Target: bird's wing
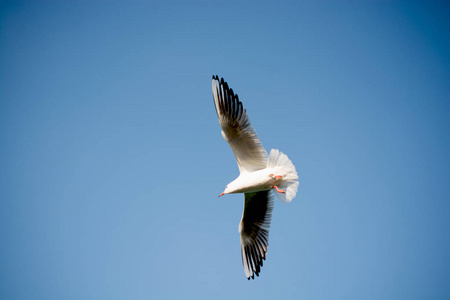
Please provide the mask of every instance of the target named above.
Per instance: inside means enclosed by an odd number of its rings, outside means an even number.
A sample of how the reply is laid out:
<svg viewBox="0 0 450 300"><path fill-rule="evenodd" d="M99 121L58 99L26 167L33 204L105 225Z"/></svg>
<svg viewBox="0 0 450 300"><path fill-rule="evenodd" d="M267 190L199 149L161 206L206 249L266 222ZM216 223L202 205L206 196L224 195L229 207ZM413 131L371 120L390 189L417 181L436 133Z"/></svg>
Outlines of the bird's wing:
<svg viewBox="0 0 450 300"><path fill-rule="evenodd" d="M254 129L251 124L245 109L238 97L228 85L223 79L219 80L218 76L213 76L212 83L213 96L216 110L222 130L222 135L229 144L236 158L240 172L244 171L249 172L265 168L267 163L267 153L260 141Z"/></svg>
<svg viewBox="0 0 450 300"><path fill-rule="evenodd" d="M273 193L269 190L245 194L245 201L243 215L240 224L239 229L241 236L241 251L243 264L245 273L248 279L252 278L253 280L255 274L258 276L267 252L270 226L273 207Z"/></svg>

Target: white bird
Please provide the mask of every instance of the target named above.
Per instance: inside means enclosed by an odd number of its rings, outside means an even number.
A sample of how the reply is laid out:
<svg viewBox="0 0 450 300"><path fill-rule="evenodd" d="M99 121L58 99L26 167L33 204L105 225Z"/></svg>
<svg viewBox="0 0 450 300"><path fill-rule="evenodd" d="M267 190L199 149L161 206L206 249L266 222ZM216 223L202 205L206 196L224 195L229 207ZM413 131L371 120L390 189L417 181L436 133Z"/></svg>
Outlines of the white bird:
<svg viewBox="0 0 450 300"><path fill-rule="evenodd" d="M285 203L291 202L296 195L299 183L295 167L287 156L278 150L272 149L268 155L251 124L244 107L225 81L217 76L212 76L212 88L215 106L224 139L228 142L236 158L240 173L238 177L227 185L223 193L219 197L225 194L236 193L245 193L244 209L239 228L241 239L241 248L242 260L246 277L254 279L254 274L258 276L267 252L269 231L273 206L273 194L277 195L279 199Z"/></svg>

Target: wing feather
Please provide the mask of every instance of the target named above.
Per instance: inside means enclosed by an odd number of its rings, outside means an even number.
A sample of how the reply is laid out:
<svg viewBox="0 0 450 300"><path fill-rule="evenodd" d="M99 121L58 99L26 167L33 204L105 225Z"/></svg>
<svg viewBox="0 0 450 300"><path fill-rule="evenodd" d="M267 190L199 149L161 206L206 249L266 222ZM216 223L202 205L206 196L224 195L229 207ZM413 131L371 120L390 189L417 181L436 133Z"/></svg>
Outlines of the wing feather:
<svg viewBox="0 0 450 300"><path fill-rule="evenodd" d="M241 251L243 264L245 273L248 279L254 279L254 275L259 276L260 269L263 265L263 259L265 261L268 245L269 232L273 207L273 195L272 191L259 191L261 192L247 193L245 195L245 201L243 215L240 223L241 245Z"/></svg>
<svg viewBox="0 0 450 300"><path fill-rule="evenodd" d="M213 96L216 110L222 130L222 135L229 144L236 158L240 172L250 172L265 168L267 163L267 153L257 135L251 124L245 109L238 97L223 79L219 80L219 76L213 76L212 83Z"/></svg>

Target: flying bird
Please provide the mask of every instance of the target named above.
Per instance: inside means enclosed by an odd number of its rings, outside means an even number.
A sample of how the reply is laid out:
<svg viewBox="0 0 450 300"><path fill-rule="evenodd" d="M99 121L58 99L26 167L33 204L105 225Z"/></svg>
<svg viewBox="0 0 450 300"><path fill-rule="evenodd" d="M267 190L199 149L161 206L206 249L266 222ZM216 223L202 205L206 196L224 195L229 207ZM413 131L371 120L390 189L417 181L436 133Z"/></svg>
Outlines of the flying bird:
<svg viewBox="0 0 450 300"><path fill-rule="evenodd" d="M212 76L212 87L214 102L222 132L222 136L229 144L236 158L240 173L238 177L227 185L224 191L219 196L234 193L244 193L245 197L243 214L239 226L242 260L246 277L254 279L254 275L258 276L266 256L268 245L269 232L274 201L274 194L284 203L291 202L296 195L299 185L297 172L294 165L286 155L277 149L272 149L268 155L251 124L246 111L238 97L223 79L216 76Z"/></svg>

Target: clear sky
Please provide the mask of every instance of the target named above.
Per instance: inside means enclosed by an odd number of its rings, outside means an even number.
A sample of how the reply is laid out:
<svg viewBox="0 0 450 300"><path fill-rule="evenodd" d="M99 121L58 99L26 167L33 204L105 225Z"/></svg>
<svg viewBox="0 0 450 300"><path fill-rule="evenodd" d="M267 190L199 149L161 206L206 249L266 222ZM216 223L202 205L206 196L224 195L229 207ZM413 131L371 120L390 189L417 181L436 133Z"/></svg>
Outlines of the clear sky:
<svg viewBox="0 0 450 300"><path fill-rule="evenodd" d="M179 1L0 1L0 299L450 299L450 5L445 1L319 1L247 1ZM267 259L258 279L247 281L242 266L238 228L243 206L243 195L218 196L239 173L233 154L222 137L212 99L211 75L222 76L239 95L264 146L284 151L296 166L300 179L299 193L290 205L275 201Z"/></svg>

